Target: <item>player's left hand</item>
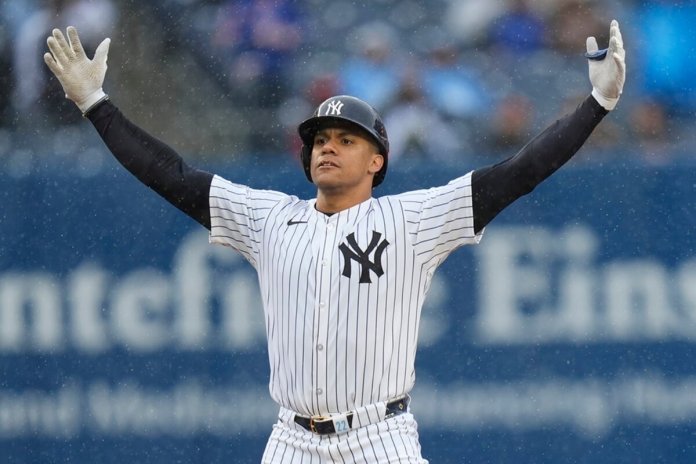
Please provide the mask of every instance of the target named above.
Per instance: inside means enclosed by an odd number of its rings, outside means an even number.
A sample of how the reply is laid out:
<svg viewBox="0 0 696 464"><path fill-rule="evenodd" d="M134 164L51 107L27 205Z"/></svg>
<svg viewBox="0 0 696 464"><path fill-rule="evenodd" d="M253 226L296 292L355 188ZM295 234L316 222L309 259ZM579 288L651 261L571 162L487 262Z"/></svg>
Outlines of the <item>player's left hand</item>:
<svg viewBox="0 0 696 464"><path fill-rule="evenodd" d="M67 28L67 40L59 29L54 29L46 41L51 53L44 53L44 60L61 84L67 98L75 102L83 114L96 103L106 97L102 87L107 67L107 58L110 39L104 39L99 45L92 60L87 57L81 43L76 29L72 26Z"/></svg>
<svg viewBox="0 0 696 464"><path fill-rule="evenodd" d="M603 59L588 59L590 80L593 87L592 94L595 99L607 110L612 110L616 105L622 92L625 81L625 51L623 47L623 41L617 20L612 20L610 27L610 36L608 49L606 55ZM588 37L586 41L587 54L591 56L593 52L597 52L598 46L595 37Z"/></svg>

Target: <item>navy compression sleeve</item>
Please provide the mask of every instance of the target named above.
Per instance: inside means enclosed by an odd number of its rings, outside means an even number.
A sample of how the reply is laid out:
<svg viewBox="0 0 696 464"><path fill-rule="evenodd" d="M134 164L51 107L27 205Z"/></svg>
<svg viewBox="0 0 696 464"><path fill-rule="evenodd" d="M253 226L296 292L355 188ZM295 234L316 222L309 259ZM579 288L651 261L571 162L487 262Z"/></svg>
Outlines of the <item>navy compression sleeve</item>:
<svg viewBox="0 0 696 464"><path fill-rule="evenodd" d="M108 148L119 162L138 179L182 211L207 228L211 227L209 204L209 190L213 175L207 172L189 167L172 148L150 135L127 119L115 105L109 101L104 101L88 112L87 118L92 122Z"/></svg>
<svg viewBox="0 0 696 464"><path fill-rule="evenodd" d="M573 112L558 120L534 138L515 155L497 164L475 170L472 175L473 208L474 212L474 226L476 233L480 232L492 219L515 200L528 193L568 161L576 153L599 123L608 112L592 96L588 96Z"/></svg>

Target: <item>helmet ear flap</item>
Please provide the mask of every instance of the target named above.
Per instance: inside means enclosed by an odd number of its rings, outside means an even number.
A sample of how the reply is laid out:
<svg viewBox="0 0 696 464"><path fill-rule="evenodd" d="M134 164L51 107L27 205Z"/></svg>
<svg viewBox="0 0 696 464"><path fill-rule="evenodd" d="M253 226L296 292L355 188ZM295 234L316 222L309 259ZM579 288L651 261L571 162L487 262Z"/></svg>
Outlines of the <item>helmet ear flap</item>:
<svg viewBox="0 0 696 464"><path fill-rule="evenodd" d="M300 156L304 171L307 178L312 184L313 182L311 175L311 155L312 147L303 144Z"/></svg>

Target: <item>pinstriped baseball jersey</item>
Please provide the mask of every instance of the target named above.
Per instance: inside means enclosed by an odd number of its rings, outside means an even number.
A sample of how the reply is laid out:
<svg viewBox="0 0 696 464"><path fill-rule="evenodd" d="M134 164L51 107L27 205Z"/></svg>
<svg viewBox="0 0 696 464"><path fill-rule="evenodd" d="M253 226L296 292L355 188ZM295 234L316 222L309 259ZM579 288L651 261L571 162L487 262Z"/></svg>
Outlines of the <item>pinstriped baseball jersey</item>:
<svg viewBox="0 0 696 464"><path fill-rule="evenodd" d="M251 189L215 176L210 187L211 242L232 247L240 252L257 270L265 315L270 367L270 394L281 406L308 416L348 411L403 395L412 389L415 379L414 367L420 314L434 271L452 251L462 245L479 243L481 235L474 232L470 173L443 186L367 200L351 208L328 216L314 209L316 200L305 201L280 192Z"/></svg>

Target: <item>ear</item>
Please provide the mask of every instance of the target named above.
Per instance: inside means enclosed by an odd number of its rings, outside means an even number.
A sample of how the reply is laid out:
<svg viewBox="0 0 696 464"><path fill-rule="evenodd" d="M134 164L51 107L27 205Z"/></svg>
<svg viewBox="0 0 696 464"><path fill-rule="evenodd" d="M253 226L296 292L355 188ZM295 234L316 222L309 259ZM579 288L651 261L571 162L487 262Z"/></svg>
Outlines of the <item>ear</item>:
<svg viewBox="0 0 696 464"><path fill-rule="evenodd" d="M378 153L375 153L372 157L372 159L369 167L368 170L370 173L375 174L381 170L384 164L384 156Z"/></svg>

